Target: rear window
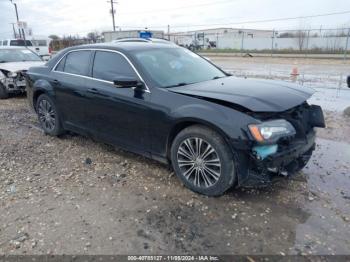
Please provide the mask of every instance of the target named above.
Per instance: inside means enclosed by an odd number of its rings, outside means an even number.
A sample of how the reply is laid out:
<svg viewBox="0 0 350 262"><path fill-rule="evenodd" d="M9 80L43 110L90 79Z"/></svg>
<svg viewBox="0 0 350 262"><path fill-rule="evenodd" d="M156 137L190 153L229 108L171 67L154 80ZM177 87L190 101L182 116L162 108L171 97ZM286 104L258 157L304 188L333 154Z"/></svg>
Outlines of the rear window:
<svg viewBox="0 0 350 262"><path fill-rule="evenodd" d="M10 46L32 46L32 45L31 41L27 40L26 41L22 40L11 40L10 42Z"/></svg>
<svg viewBox="0 0 350 262"><path fill-rule="evenodd" d="M45 40L32 40L33 45L36 46L47 46L47 41Z"/></svg>
<svg viewBox="0 0 350 262"><path fill-rule="evenodd" d="M91 52L92 51L75 51L68 54L65 59L64 70L64 72L74 74L86 76L88 75Z"/></svg>
<svg viewBox="0 0 350 262"><path fill-rule="evenodd" d="M65 57L59 62L60 63L56 66L55 71L59 71L63 72L64 70L65 63L66 57Z"/></svg>

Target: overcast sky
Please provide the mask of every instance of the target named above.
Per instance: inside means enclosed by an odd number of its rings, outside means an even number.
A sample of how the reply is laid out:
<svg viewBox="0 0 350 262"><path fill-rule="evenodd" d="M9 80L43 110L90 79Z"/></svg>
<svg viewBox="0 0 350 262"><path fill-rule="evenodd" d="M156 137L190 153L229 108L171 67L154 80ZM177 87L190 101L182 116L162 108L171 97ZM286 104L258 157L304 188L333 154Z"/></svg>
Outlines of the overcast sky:
<svg viewBox="0 0 350 262"><path fill-rule="evenodd" d="M341 26L350 26L350 13L339 15L312 18L273 22L238 24L243 22L261 20L322 14L336 12L350 11L350 0L201 0L117 0L116 9L116 25L124 29L141 29L145 28L166 30L166 27L169 23L171 31L185 31L195 29L219 27L219 26L245 28L274 29L294 29L299 26L311 28L331 28ZM48 35L53 34L62 35L77 34L84 36L91 31L104 31L112 29L112 20L109 12L110 6L106 0L15 0L18 6L20 20L26 21L33 31L34 35ZM14 7L9 0L0 0L0 38L12 37L12 28L11 23L16 21Z"/></svg>

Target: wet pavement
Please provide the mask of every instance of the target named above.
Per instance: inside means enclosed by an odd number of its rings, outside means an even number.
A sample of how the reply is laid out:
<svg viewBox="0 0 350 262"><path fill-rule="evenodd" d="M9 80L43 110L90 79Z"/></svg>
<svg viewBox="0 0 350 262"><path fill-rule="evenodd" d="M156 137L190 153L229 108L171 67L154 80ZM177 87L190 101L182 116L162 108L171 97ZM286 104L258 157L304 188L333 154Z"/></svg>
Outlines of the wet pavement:
<svg viewBox="0 0 350 262"><path fill-rule="evenodd" d="M309 217L304 223L297 226L296 231L295 249L298 250L305 246L309 252L320 254L350 254L350 153L350 144L321 139L317 139L317 148L310 163L303 171L307 178L307 184L309 192L309 202L306 202L304 209L309 213Z"/></svg>
<svg viewBox="0 0 350 262"><path fill-rule="evenodd" d="M215 56L215 54L206 54L213 62L228 72L229 72L236 76L242 77L265 78L272 79L291 80L291 72L296 69L297 74L296 81L298 84L315 87L320 87L337 88L341 87L346 88L346 77L349 73L350 60L345 61L341 59L323 59L297 58L258 57L245 57Z"/></svg>
<svg viewBox="0 0 350 262"><path fill-rule="evenodd" d="M222 197L210 198L196 194L185 188L167 166L77 135L68 134L60 138L45 136L37 126L36 117L29 111L24 97L0 101L0 254L265 254L350 254L350 146L338 133L340 127L333 125L324 132L319 132L318 145L312 159L302 173L290 178L281 178L272 187L256 190L232 189ZM327 122L337 118L344 125L350 125L341 115L327 114Z"/></svg>

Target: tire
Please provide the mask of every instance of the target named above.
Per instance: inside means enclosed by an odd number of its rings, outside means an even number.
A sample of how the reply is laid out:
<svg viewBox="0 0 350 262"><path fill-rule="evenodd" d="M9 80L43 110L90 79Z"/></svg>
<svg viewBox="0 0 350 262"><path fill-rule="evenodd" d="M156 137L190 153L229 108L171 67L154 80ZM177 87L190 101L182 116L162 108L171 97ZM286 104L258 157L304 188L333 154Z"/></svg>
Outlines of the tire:
<svg viewBox="0 0 350 262"><path fill-rule="evenodd" d="M48 95L44 94L43 94L38 97L36 104L36 110L38 117L39 122L41 126L45 133L52 136L56 136L60 135L64 133L59 115L56 107L53 101Z"/></svg>
<svg viewBox="0 0 350 262"><path fill-rule="evenodd" d="M184 129L175 138L171 147L171 159L173 168L176 174L188 188L195 192L209 196L217 196L221 195L231 187L236 181L236 171L234 157L223 137L213 130L204 126L199 125L195 125ZM197 153L199 150L200 154Z"/></svg>
<svg viewBox="0 0 350 262"><path fill-rule="evenodd" d="M6 99L10 96L9 95L4 85L0 83L0 99Z"/></svg>

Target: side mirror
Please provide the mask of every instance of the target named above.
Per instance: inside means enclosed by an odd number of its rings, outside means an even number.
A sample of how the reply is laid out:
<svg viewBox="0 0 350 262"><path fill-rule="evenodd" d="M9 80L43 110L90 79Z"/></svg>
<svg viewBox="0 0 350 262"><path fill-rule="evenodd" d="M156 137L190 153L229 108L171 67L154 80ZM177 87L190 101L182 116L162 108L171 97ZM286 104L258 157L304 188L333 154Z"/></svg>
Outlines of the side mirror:
<svg viewBox="0 0 350 262"><path fill-rule="evenodd" d="M144 86L143 82L139 81L138 79L130 78L120 78L118 79L113 81L114 85L118 88L131 88L135 87L138 88L142 88Z"/></svg>
<svg viewBox="0 0 350 262"><path fill-rule="evenodd" d="M347 78L347 85L350 89L350 74Z"/></svg>

